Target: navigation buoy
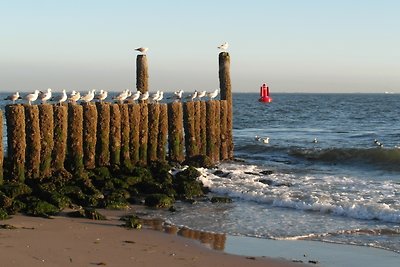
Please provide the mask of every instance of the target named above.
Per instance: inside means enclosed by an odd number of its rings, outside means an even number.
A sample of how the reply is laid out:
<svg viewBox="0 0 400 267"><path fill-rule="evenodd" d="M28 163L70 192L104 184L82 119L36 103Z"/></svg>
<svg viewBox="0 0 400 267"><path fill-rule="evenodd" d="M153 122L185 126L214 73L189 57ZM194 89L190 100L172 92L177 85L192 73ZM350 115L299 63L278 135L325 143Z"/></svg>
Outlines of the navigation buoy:
<svg viewBox="0 0 400 267"><path fill-rule="evenodd" d="M272 102L272 98L270 96L269 91L269 87L264 83L260 88L260 96L259 100L260 102L264 102L268 103Z"/></svg>

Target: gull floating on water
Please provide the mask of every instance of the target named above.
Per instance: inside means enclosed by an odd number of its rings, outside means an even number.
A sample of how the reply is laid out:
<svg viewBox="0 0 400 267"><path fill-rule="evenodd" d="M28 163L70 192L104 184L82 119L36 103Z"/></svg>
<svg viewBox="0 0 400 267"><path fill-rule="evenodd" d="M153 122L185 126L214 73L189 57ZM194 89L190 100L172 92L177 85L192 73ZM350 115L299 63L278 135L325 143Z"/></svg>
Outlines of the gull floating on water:
<svg viewBox="0 0 400 267"><path fill-rule="evenodd" d="M13 94L8 96L3 100L10 100L14 103L12 104L15 104L15 101L22 98L20 97L19 92L16 92Z"/></svg>
<svg viewBox="0 0 400 267"><path fill-rule="evenodd" d="M379 142L376 138L374 141L374 143L379 147L383 147L383 143Z"/></svg>
<svg viewBox="0 0 400 267"><path fill-rule="evenodd" d="M313 143L318 143L318 142L317 138L314 138Z"/></svg>
<svg viewBox="0 0 400 267"><path fill-rule="evenodd" d="M29 94L25 96L25 98L28 102L30 106L32 101L33 102L36 101L39 95L40 90L39 92L39 90L35 90L34 93Z"/></svg>
<svg viewBox="0 0 400 267"><path fill-rule="evenodd" d="M100 90L99 94L95 95L95 99L101 100L99 101L101 102L107 98L108 94L108 92L104 90Z"/></svg>
<svg viewBox="0 0 400 267"><path fill-rule="evenodd" d="M47 100L51 99L52 93L52 89L50 88L48 88L46 92L41 92L40 95L40 99L42 103L46 103Z"/></svg>
<svg viewBox="0 0 400 267"><path fill-rule="evenodd" d="M81 96L80 100L84 101L86 103L90 103L90 101L92 101L94 97L95 93L95 89L91 90L89 90L87 94L83 96Z"/></svg>
<svg viewBox="0 0 400 267"><path fill-rule="evenodd" d="M269 142L269 137L264 138L262 139L263 143L268 144Z"/></svg>
<svg viewBox="0 0 400 267"><path fill-rule="evenodd" d="M261 136L260 138L257 134L255 137L256 142L257 141L261 141Z"/></svg>
<svg viewBox="0 0 400 267"><path fill-rule="evenodd" d="M207 93L207 95L210 99L211 100L215 98L219 93L219 89L217 89L212 92Z"/></svg>
<svg viewBox="0 0 400 267"><path fill-rule="evenodd" d="M223 51L226 51L227 50L229 46L228 42L224 42L224 43L217 47L219 49Z"/></svg>
<svg viewBox="0 0 400 267"><path fill-rule="evenodd" d="M141 52L142 54L146 54L146 53L148 50L148 48L144 47L138 47L140 48L136 48L135 50Z"/></svg>

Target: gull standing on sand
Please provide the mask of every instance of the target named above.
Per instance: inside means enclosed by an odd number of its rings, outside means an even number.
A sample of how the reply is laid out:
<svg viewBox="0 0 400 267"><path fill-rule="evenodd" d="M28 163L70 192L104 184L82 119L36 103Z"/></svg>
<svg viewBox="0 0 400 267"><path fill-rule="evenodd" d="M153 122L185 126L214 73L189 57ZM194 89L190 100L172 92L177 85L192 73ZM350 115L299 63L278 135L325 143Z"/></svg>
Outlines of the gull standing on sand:
<svg viewBox="0 0 400 267"><path fill-rule="evenodd" d="M71 94L70 93L70 97L69 99L72 103L76 103L81 97L80 92L78 92L74 90L73 90Z"/></svg>
<svg viewBox="0 0 400 267"><path fill-rule="evenodd" d="M202 97L203 98L206 94L208 92L204 91L200 91L202 92L198 92L197 97L200 101Z"/></svg>
<svg viewBox="0 0 400 267"><path fill-rule="evenodd" d="M210 99L211 100L217 97L219 93L219 89L217 89L212 92L208 92L207 95Z"/></svg>
<svg viewBox="0 0 400 267"><path fill-rule="evenodd" d="M217 47L219 49L223 51L223 52L227 52L225 51L227 50L229 46L228 42L224 42L224 43Z"/></svg>
<svg viewBox="0 0 400 267"><path fill-rule="evenodd" d="M108 92L104 90L100 90L99 95L98 93L95 97L95 99L101 100L99 101L101 102L107 98L108 94Z"/></svg>
<svg viewBox="0 0 400 267"><path fill-rule="evenodd" d="M129 96L130 91L131 90L127 89L123 91L119 94L112 99L114 99L118 101L118 102L122 104L125 99Z"/></svg>
<svg viewBox="0 0 400 267"><path fill-rule="evenodd" d="M32 101L33 102L37 100L38 96L40 91L39 90L35 90L34 93L29 94L25 96L25 98L28 102L30 106Z"/></svg>
<svg viewBox="0 0 400 267"><path fill-rule="evenodd" d="M149 97L149 92L146 92L142 94L140 98L141 101L144 101L148 99Z"/></svg>
<svg viewBox="0 0 400 267"><path fill-rule="evenodd" d="M14 103L12 104L15 104L15 101L22 98L20 97L19 93L20 92L17 92L13 94L6 97L4 100L10 100Z"/></svg>
<svg viewBox="0 0 400 267"><path fill-rule="evenodd" d="M91 90L89 90L87 94L81 97L80 99L86 103L90 103L90 101L92 101L94 97L95 93L95 89Z"/></svg>
<svg viewBox="0 0 400 267"><path fill-rule="evenodd" d="M132 95L131 98L133 101L137 101L139 98L141 94L141 91L138 91Z"/></svg>
<svg viewBox="0 0 400 267"><path fill-rule="evenodd" d="M46 103L47 100L51 99L52 93L52 89L50 88L48 88L46 92L41 92L40 97L40 99L43 104Z"/></svg>
<svg viewBox="0 0 400 267"><path fill-rule="evenodd" d="M140 48L136 48L135 50L141 52L142 54L146 54L146 53L148 50L148 48L144 47L138 47Z"/></svg>

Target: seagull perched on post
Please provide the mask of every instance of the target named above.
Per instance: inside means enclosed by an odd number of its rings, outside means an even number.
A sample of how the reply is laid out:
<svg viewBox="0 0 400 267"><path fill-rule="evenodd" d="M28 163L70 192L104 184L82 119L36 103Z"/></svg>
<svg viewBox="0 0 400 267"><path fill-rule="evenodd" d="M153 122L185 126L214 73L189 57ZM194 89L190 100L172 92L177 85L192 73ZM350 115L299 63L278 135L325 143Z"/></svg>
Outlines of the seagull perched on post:
<svg viewBox="0 0 400 267"><path fill-rule="evenodd" d="M101 100L99 101L101 102L107 98L108 94L108 92L104 90L100 90L99 94L95 95L95 99Z"/></svg>
<svg viewBox="0 0 400 267"><path fill-rule="evenodd" d="M17 92L13 94L6 97L4 100L12 100L13 104L15 104L15 101L22 98L20 97L19 92Z"/></svg>
<svg viewBox="0 0 400 267"><path fill-rule="evenodd" d="M148 91L146 92L141 94L140 100L143 101L147 100L149 97L149 92Z"/></svg>
<svg viewBox="0 0 400 267"><path fill-rule="evenodd" d="M146 53L148 50L148 48L144 47L138 47L140 48L136 48L135 50L141 52L142 54L146 54Z"/></svg>
<svg viewBox="0 0 400 267"><path fill-rule="evenodd" d="M191 99L191 101L192 101L197 98L198 94L197 90L194 91L194 92L186 97L187 99Z"/></svg>
<svg viewBox="0 0 400 267"><path fill-rule="evenodd" d="M141 91L137 91L136 93L132 94L131 98L133 101L137 101L139 98L141 94Z"/></svg>
<svg viewBox="0 0 400 267"><path fill-rule="evenodd" d="M51 99L52 93L52 89L50 88L48 88L46 92L41 92L40 95L40 99L42 103L46 103L47 100Z"/></svg>
<svg viewBox="0 0 400 267"><path fill-rule="evenodd" d="M200 91L202 92L198 92L197 97L200 101L202 97L203 98L206 94L208 92L204 91Z"/></svg>
<svg viewBox="0 0 400 267"><path fill-rule="evenodd" d="M66 101L68 97L67 96L66 91L67 90L63 89L62 94L55 98L54 97L50 100L54 100L58 102L61 107L62 103Z"/></svg>
<svg viewBox="0 0 400 267"><path fill-rule="evenodd" d="M165 92L161 91L160 92L158 98L154 100L157 102L157 103L161 101L163 98L163 93Z"/></svg>
<svg viewBox="0 0 400 267"><path fill-rule="evenodd" d="M184 91L180 89L180 90L174 92L174 95L171 97L174 98L176 100L181 100L182 98L183 93Z"/></svg>
<svg viewBox="0 0 400 267"><path fill-rule="evenodd" d="M219 49L223 51L223 52L227 52L225 51L227 50L229 46L228 42L224 42L224 43L217 47Z"/></svg>
<svg viewBox="0 0 400 267"><path fill-rule="evenodd" d="M219 93L219 89L216 89L212 92L208 92L207 95L210 99L211 100L212 100L217 97Z"/></svg>
<svg viewBox="0 0 400 267"><path fill-rule="evenodd" d="M91 90L89 90L87 94L83 96L81 96L80 100L84 101L86 103L90 103L90 101L92 101L94 97L95 93L95 89Z"/></svg>
<svg viewBox="0 0 400 267"><path fill-rule="evenodd" d="M73 90L71 94L70 93L70 97L69 99L72 103L76 103L81 97L80 92L78 92L74 90Z"/></svg>
<svg viewBox="0 0 400 267"><path fill-rule="evenodd" d="M38 96L40 91L39 90L35 90L34 92L29 94L25 96L25 98L28 102L30 106L32 101L33 102L37 100Z"/></svg>
<svg viewBox="0 0 400 267"><path fill-rule="evenodd" d="M119 94L112 99L114 99L118 101L118 102L122 104L125 99L130 95L130 93L129 95L130 91L131 90L127 89L123 91Z"/></svg>
<svg viewBox="0 0 400 267"><path fill-rule="evenodd" d="M148 97L153 101L157 101L155 100L158 99L160 92L161 91L157 90L156 93L154 93Z"/></svg>

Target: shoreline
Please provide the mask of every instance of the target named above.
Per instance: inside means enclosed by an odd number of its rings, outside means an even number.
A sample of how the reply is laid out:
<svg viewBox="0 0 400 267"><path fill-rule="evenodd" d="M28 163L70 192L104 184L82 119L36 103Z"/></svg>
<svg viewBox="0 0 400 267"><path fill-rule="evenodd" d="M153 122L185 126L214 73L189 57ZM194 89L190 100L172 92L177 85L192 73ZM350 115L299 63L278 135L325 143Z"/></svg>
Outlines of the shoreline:
<svg viewBox="0 0 400 267"><path fill-rule="evenodd" d="M149 229L131 230L121 227L122 223L116 215L117 211L106 212L108 220L104 221L79 218L73 218L62 216L55 216L50 219L46 219L38 217L31 217L18 214L7 220L1 221L0 224L6 224L16 227L16 229L0 229L0 256L2 265L7 266L100 266L126 266L130 264L138 264L142 266L193 266L259 266L282 267L309 266L304 264L295 263L286 259L235 255L209 248L200 242L174 234L170 234ZM124 215L128 211L118 211L118 213Z"/></svg>

